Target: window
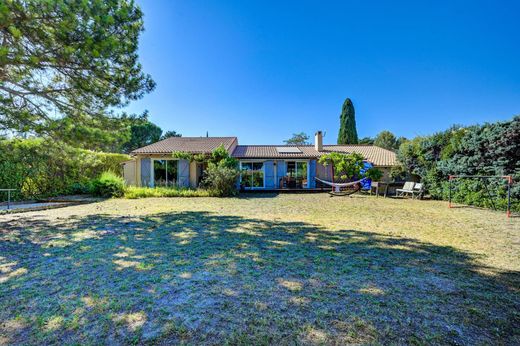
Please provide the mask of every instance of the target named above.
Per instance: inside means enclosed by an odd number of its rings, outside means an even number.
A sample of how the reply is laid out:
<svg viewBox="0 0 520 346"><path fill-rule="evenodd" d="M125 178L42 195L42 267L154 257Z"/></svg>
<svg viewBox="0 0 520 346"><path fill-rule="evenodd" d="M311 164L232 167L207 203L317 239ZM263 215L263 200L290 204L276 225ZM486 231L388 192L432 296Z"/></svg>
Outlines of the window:
<svg viewBox="0 0 520 346"><path fill-rule="evenodd" d="M177 183L178 160L153 160L154 186L175 186Z"/></svg>
<svg viewBox="0 0 520 346"><path fill-rule="evenodd" d="M241 162L241 179L242 185L246 188L264 188L264 177L263 162Z"/></svg>

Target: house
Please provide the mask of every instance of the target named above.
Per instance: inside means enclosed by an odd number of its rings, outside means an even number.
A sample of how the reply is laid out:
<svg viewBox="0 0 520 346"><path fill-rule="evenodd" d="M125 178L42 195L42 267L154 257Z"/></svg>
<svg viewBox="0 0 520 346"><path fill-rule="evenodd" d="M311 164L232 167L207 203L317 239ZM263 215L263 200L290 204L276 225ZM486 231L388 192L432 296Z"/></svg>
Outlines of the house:
<svg viewBox="0 0 520 346"><path fill-rule="evenodd" d="M195 154L208 154L221 145L234 157L239 160L241 173L240 182L241 186L246 189L259 189L270 190L283 188L310 189L317 187L315 177L325 180L331 180L331 168L322 165L317 161L321 155L332 152L351 153L355 152L362 154L366 161L384 172L384 178L388 179L391 168L397 165L396 154L392 151L371 145L324 145L322 132L318 131L315 135L315 145L239 145L237 137L172 137L135 150L130 153L133 159L123 163L125 179L128 185L147 186L167 186L198 187L204 171L204 163L193 162L183 159L172 158L172 153L180 151Z"/></svg>

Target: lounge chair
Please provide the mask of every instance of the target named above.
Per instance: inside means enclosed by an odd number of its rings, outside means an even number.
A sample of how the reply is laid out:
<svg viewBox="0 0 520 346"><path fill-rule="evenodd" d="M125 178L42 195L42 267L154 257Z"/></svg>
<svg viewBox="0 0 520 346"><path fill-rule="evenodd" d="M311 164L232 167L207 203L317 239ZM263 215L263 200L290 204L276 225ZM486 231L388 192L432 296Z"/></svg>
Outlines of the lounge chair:
<svg viewBox="0 0 520 346"><path fill-rule="evenodd" d="M424 185L421 183L416 183L413 188L412 191L412 198L416 198L422 199L424 192Z"/></svg>
<svg viewBox="0 0 520 346"><path fill-rule="evenodd" d="M405 183L402 189L396 189L396 195L399 197L403 197L408 194L412 196L413 199L414 189L415 183L413 182L405 182Z"/></svg>

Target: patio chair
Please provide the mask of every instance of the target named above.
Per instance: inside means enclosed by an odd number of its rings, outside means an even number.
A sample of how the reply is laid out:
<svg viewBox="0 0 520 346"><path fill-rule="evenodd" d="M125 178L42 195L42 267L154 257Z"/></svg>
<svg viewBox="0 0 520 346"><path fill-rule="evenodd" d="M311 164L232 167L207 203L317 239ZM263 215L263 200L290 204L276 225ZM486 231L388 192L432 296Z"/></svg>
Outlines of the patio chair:
<svg viewBox="0 0 520 346"><path fill-rule="evenodd" d="M415 183L413 182L405 182L405 183L402 189L396 189L396 195L399 197L403 197L406 195L410 195L413 197Z"/></svg>
<svg viewBox="0 0 520 346"><path fill-rule="evenodd" d="M413 188L412 191L412 198L415 198L422 199L422 198L424 194L424 185L421 183L416 183Z"/></svg>

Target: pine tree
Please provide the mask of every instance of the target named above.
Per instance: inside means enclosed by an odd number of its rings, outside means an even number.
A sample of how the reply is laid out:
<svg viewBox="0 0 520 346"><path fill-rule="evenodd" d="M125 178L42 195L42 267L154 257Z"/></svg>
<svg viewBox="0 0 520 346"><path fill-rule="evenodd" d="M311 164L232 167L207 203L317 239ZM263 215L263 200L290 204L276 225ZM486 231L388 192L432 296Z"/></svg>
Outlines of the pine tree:
<svg viewBox="0 0 520 346"><path fill-rule="evenodd" d="M342 108L342 112L340 118L340 128L337 143L340 144L358 144L358 137L356 128L355 117L355 112L353 104L349 97L347 98L344 103Z"/></svg>

